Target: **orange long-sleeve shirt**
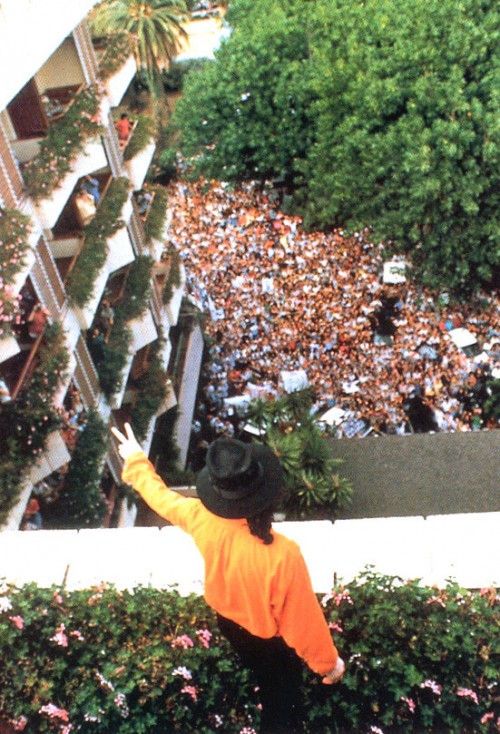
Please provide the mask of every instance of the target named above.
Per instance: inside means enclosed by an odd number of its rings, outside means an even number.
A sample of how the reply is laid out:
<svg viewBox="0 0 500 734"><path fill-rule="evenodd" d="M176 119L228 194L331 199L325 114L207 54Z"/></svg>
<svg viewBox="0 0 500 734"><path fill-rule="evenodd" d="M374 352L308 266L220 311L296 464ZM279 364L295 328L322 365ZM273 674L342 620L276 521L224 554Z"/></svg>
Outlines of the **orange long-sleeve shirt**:
<svg viewBox="0 0 500 734"><path fill-rule="evenodd" d="M232 520L221 518L208 511L198 499L183 497L168 488L154 470L144 453L136 452L127 459L122 476L124 482L131 484L157 513L192 536L205 561L205 600L215 611L239 624L257 637L268 638L279 635L292 647L314 672L323 675L334 669L338 655L320 605L313 591L307 567L297 543L273 531L274 541L268 546L250 533L245 519Z"/></svg>

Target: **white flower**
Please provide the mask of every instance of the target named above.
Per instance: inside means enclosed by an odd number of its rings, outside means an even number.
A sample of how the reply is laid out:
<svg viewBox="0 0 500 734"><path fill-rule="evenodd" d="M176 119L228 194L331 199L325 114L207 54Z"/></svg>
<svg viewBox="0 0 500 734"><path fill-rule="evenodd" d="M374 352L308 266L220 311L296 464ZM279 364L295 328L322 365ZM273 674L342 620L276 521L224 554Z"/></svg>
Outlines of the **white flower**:
<svg viewBox="0 0 500 734"><path fill-rule="evenodd" d="M178 675L182 676L183 679L187 681L192 680L192 673L184 666L179 666L172 671L172 675Z"/></svg>
<svg viewBox="0 0 500 734"><path fill-rule="evenodd" d="M6 597L0 597L0 613L4 612L9 611L12 609L12 604L9 598L5 596Z"/></svg>

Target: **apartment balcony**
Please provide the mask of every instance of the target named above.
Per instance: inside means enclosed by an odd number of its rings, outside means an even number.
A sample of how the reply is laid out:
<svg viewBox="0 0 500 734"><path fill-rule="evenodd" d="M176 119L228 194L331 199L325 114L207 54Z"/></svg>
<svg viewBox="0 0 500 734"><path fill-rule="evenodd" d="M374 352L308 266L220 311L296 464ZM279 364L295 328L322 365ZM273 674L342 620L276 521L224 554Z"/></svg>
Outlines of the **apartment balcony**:
<svg viewBox="0 0 500 734"><path fill-rule="evenodd" d="M144 182L156 148L156 142L152 139L146 146L130 159L127 158L126 147L124 152L125 162L125 169L130 180L134 190L142 189Z"/></svg>
<svg viewBox="0 0 500 734"><path fill-rule="evenodd" d="M113 395L112 408L118 408L122 405L127 389L127 385L136 353L158 338L158 332L151 312L149 309L140 317L132 320L128 323L132 336L132 341L130 347L127 361L122 371L121 390Z"/></svg>
<svg viewBox="0 0 500 734"><path fill-rule="evenodd" d="M118 65L114 64L112 68L108 70L110 61L111 51L110 45L114 42L106 38L102 39L94 40L94 47L97 55L101 77L104 82L107 97L111 107L118 107L137 72L137 64L133 53L131 52L123 58L123 54L119 54L118 60L123 59Z"/></svg>
<svg viewBox="0 0 500 734"><path fill-rule="evenodd" d="M30 481L35 484L59 469L71 460L71 456L60 432L56 431L48 437L46 449L36 464L32 469L30 473Z"/></svg>

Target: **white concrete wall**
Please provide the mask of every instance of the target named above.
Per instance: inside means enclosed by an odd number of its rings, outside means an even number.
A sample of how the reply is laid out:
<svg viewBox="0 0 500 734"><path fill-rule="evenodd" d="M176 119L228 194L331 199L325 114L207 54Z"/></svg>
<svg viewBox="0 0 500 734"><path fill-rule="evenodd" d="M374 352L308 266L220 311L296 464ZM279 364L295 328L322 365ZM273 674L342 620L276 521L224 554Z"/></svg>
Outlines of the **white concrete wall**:
<svg viewBox="0 0 500 734"><path fill-rule="evenodd" d="M498 547L500 513L477 514L359 520L275 523L275 529L299 543L310 571L314 589L320 593L329 591L335 579L348 583L368 566L381 573L400 576L404 579L419 578L426 585L444 585L450 577L467 588L480 588L500 583ZM161 588L177 585L181 593L203 593L203 564L192 538L176 527L163 528L124 528L107 530L8 532L0 533L0 578L19 584L34 581L43 586L66 584L68 589L86 588L102 582L114 583L119 589L145 585Z"/></svg>

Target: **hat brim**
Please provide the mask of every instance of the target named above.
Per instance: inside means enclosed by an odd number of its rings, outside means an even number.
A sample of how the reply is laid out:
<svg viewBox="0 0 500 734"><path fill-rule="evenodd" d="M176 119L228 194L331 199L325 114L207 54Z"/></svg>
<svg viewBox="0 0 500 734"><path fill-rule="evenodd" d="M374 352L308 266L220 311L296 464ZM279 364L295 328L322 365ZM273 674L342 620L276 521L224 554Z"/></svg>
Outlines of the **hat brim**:
<svg viewBox="0 0 500 734"><path fill-rule="evenodd" d="M220 496L214 489L207 467L201 470L197 477L196 486L198 497L206 508L214 514L227 519L239 519L254 516L276 501L279 497L284 486L284 474L280 461L271 449L266 446L252 444L251 448L254 458L261 463L263 470L263 483L255 492L242 498L229 500Z"/></svg>

